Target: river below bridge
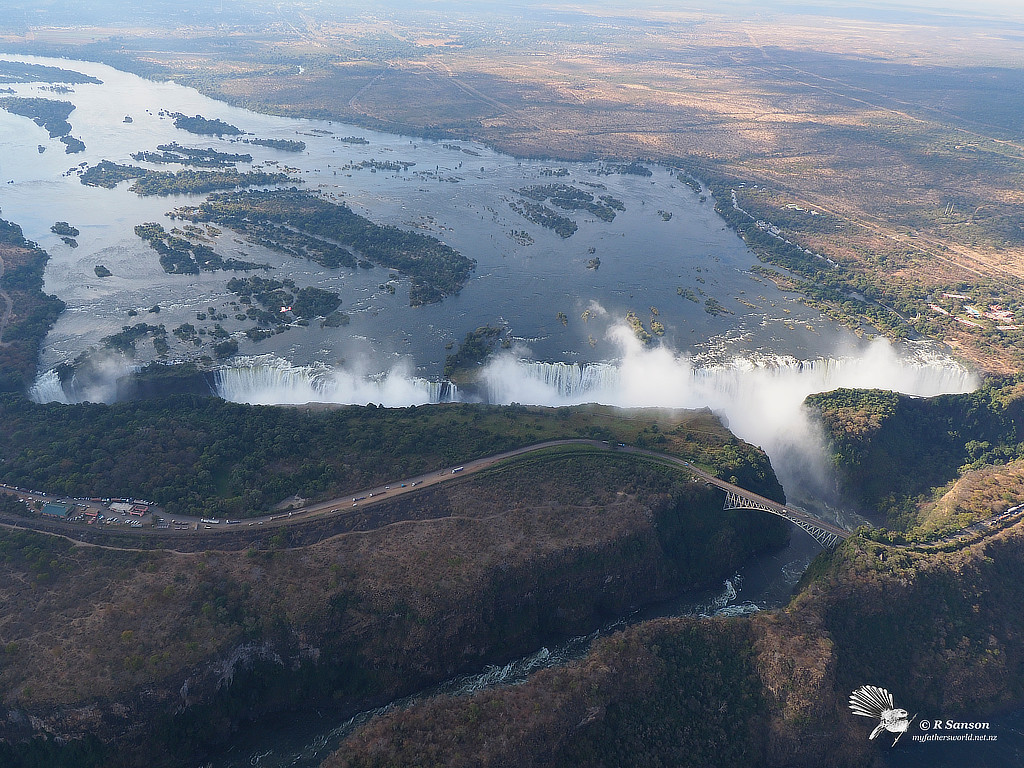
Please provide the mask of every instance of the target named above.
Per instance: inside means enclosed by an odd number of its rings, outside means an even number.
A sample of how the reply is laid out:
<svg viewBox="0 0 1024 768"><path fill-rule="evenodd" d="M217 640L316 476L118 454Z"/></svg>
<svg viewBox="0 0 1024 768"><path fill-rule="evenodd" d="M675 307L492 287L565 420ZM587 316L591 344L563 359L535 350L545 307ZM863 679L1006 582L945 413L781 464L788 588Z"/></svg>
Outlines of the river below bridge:
<svg viewBox="0 0 1024 768"><path fill-rule="evenodd" d="M857 519L810 506L829 486L818 441L800 412L805 395L842 386L876 387L919 395L971 390L977 379L938 345L870 343L750 271L759 262L715 212L712 198L695 193L674 170L650 164L649 175L615 172L600 164L518 160L471 141L435 141L376 132L328 121L261 115L210 99L174 83L156 83L92 62L0 55L4 58L71 69L102 79L58 92L43 83L0 83L17 96L54 98L75 104L68 121L87 149L73 156L31 120L0 110L0 201L3 215L51 253L43 287L69 305L46 339L35 397L39 400L112 400L114 386L67 392L50 369L135 322L200 325L216 314L243 356L223 363L217 395L241 402L436 403L444 358L466 333L486 323L508 328L513 346L489 364L472 399L545 405L597 402L626 407L711 407L741 437L766 449L792 501L849 524ZM247 337L224 272L166 275L151 248L134 234L135 225L153 221L174 228L173 208L202 202L204 195L138 197L123 183L111 190L81 185L80 168L107 160L132 164L131 154L170 143L252 154L252 168L292 167L304 187L345 203L374 222L430 234L478 262L462 293L426 307L409 307L408 280L387 270L329 269L264 248L227 231L211 241L220 255L267 263L268 275L339 293L349 324L335 329L311 323L257 342ZM795 529L786 549L753 560L719 590L687 596L621 619L622 624L657 615L740 614L782 606L819 547L809 536ZM324 713L281 720L240 736L213 764L218 768L316 766L357 721ZM623 205L611 222L573 213L580 229L567 239L526 219L516 211L524 188L555 182L613 197ZM433 692L462 692L520 681L531 671L581 657L594 636L557 641L510 666L447 682ZM237 142L229 137L195 136L175 127L171 112L222 120L263 139L303 140L307 148L299 154ZM624 322L630 310L650 328L656 318L665 334L652 346L641 345ZM136 359L109 359L110 379L158 355L150 344L140 344ZM196 359L210 349L169 335L169 360ZM81 230L73 248L50 229L61 220Z"/></svg>
<svg viewBox="0 0 1024 768"><path fill-rule="evenodd" d="M782 549L754 558L720 586L713 589L685 592L674 598L637 611L588 635L553 641L526 656L512 660L502 666L490 666L476 673L457 677L374 710L351 714L333 715L323 710L291 717L283 714L273 722L239 733L225 752L203 766L217 768L316 768L328 755L337 750L347 736L373 717L396 708L402 708L434 695L467 695L493 687L519 684L539 670L563 665L583 657L594 640L636 622L659 617L688 616L742 616L783 606L808 565L822 549L811 537L794 527L790 541Z"/></svg>

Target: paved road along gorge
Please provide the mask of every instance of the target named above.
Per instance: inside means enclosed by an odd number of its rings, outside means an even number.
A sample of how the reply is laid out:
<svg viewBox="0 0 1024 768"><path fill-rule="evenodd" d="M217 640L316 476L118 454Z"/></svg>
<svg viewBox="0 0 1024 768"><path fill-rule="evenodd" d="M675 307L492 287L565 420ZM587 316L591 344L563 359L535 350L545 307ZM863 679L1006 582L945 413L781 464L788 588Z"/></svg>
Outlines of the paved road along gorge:
<svg viewBox="0 0 1024 768"><path fill-rule="evenodd" d="M735 495L766 511L785 517L798 525L810 525L842 539L849 537L849 532L798 509L784 505L717 478L676 456L624 445L585 439L563 439L543 442L403 479L329 500L301 506L285 511L226 524L223 520L215 522L196 518L174 517L178 523L187 522L187 527L176 529L157 529L152 524L132 531L145 536L165 536L174 540L198 531L215 535L219 531L238 531L240 526L290 526L334 516L350 514L443 483L457 481L490 468L500 463L530 454L562 447L583 447L596 450L630 454L673 467ZM60 531L73 537L77 524L40 521L39 528L52 532ZM31 501L54 501L51 497L43 497L21 491L19 495ZM19 521L19 527L38 527L31 521Z"/></svg>

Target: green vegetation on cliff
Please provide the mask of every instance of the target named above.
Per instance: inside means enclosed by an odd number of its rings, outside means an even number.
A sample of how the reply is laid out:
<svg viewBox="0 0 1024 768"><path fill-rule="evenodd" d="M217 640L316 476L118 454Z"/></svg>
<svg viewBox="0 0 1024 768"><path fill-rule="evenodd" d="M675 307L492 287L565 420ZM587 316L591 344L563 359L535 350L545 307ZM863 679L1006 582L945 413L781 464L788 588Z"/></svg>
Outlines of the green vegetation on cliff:
<svg viewBox="0 0 1024 768"><path fill-rule="evenodd" d="M1024 382L1011 380L989 382L973 393L921 398L874 390L839 390L809 397L807 403L825 428L844 492L868 512L880 515L889 528L907 532L919 522L919 506L932 498L932 490L957 479L963 471L1024 458Z"/></svg>
<svg viewBox="0 0 1024 768"><path fill-rule="evenodd" d="M631 628L596 645L582 662L535 675L526 685L458 698L441 697L377 719L348 739L326 766L413 766L417 748L437 764L498 764L543 765L550 754L563 767L660 765L667 754L672 765L863 766L878 756L867 736L872 725L852 715L845 704L851 692L867 682L887 688L907 711L977 722L1024 699L1024 526L1013 518L996 526L980 526L962 540L937 536L1024 501L1024 464L1020 428L1024 386L1018 381L990 382L972 394L922 399L885 392L844 390L810 397L809 404L828 429L847 491L857 490L862 501L886 507L910 532L899 537L866 530L814 562L786 611L725 622L660 621ZM718 733L707 727L729 712L728 744L741 750L705 757L700 750L722 744ZM666 710L664 700L697 684L700 702L688 711L685 698ZM681 667L675 676L670 659L703 659L707 668ZM950 480L957 480L934 505L924 502ZM709 646L730 651L720 659ZM636 733L650 735L638 744Z"/></svg>
<svg viewBox="0 0 1024 768"><path fill-rule="evenodd" d="M78 496L132 496L157 501L170 512L232 517L259 513L296 494L306 498L328 498L458 462L557 437L594 437L631 443L640 440L664 452L679 454L721 472L723 477L735 475L743 486L773 498L783 498L765 454L730 435L710 412L681 412L663 420L654 415L623 419L608 409L569 410L453 405L400 409L352 407L319 411L238 405L211 398L180 397L103 405L37 405L15 397L0 400L0 417L6 428L0 435L0 479L8 483Z"/></svg>
<svg viewBox="0 0 1024 768"><path fill-rule="evenodd" d="M0 270L0 381L0 392L24 392L35 378L40 346L47 333L65 306L63 301L42 292L44 267L50 256L35 244L25 239L21 229L15 224L0 219Z"/></svg>

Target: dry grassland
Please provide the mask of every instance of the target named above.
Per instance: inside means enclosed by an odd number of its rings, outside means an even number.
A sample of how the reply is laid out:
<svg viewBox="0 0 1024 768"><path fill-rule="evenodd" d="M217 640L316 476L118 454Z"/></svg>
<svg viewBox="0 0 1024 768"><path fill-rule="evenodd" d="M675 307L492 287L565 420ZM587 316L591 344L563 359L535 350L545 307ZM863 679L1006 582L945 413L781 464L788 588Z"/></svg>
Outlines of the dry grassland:
<svg viewBox="0 0 1024 768"><path fill-rule="evenodd" d="M236 30L227 46L223 33L197 27L168 33L118 30L118 44L82 45L75 40L102 40L108 30L77 30L70 39L53 29L35 29L18 41L27 45L57 42L147 74L174 78L232 102L262 110L341 119L373 127L439 136L473 137L520 156L590 159L599 157L640 158L682 163L707 173L768 186L781 201L832 213L847 225L833 237L792 225L787 233L830 256L878 288L877 300L889 306L912 300L919 331L944 338L983 368L1006 372L1024 364L1024 342L1018 334L928 318L928 295L944 291L974 291L976 301L1010 307L1024 326L1024 192L1024 147L1018 129L1024 114L1024 72L1019 68L1019 40L996 22L959 23L938 17L869 21L841 17L755 14L748 17L654 11L585 11L569 6L550 16L414 15L403 21L386 14L338 20L300 15L261 31ZM886 290L891 281L906 285L903 297Z"/></svg>

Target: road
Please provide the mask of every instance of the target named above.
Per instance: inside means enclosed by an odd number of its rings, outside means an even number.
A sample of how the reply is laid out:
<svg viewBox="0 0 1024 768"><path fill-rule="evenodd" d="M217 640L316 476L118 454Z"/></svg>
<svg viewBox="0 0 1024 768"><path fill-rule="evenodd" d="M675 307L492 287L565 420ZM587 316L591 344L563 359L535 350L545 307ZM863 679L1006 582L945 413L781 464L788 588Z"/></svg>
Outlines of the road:
<svg viewBox="0 0 1024 768"><path fill-rule="evenodd" d="M157 529L151 525L133 531L149 536L181 537L197 530L210 533L238 531L239 527L258 526L276 527L293 525L331 516L343 515L362 510L444 483L457 481L488 469L502 462L544 450L573 446L644 457L686 472L705 482L771 508L777 512L806 522L842 538L849 537L849 532L818 519L801 510L781 504L713 476L676 456L624 445L585 439L562 439L542 442L411 477L395 481L328 500L227 525L223 520L218 523L205 523L201 519L176 516L175 520L188 520L188 530ZM34 494L21 491L20 496L36 501ZM58 501L50 497L39 497L39 501ZM30 526L29 521L19 521L19 526ZM69 530L77 526L68 522Z"/></svg>
<svg viewBox="0 0 1024 768"><path fill-rule="evenodd" d="M639 456L685 471L699 480L767 507L779 514L809 524L843 539L850 537L850 532L818 518L798 508L784 505L713 476L679 457L636 447L584 439L562 439L538 443L375 487L346 496L260 517L237 521L233 525L204 523L198 518L175 518L190 521L186 530L158 529L151 525L130 530L134 534L179 541L199 531L204 535L244 531L247 526L283 527L321 519L335 518L377 506L396 498L447 482L454 482L483 471L505 461L552 448L574 446ZM1013 511L993 515L932 542L894 545L903 548L931 549L956 541L970 541L979 535L983 536L1024 521L1024 503ZM0 527L34 530L67 538L81 544L128 551L149 551L115 544L84 542L74 534L86 527L73 523L16 518L9 522L0 522ZM31 501L64 501L53 497L34 494L22 489L16 494ZM100 533L104 529L88 526L89 533ZM0 490L15 491L13 487L0 485ZM116 527L111 533L124 531Z"/></svg>

